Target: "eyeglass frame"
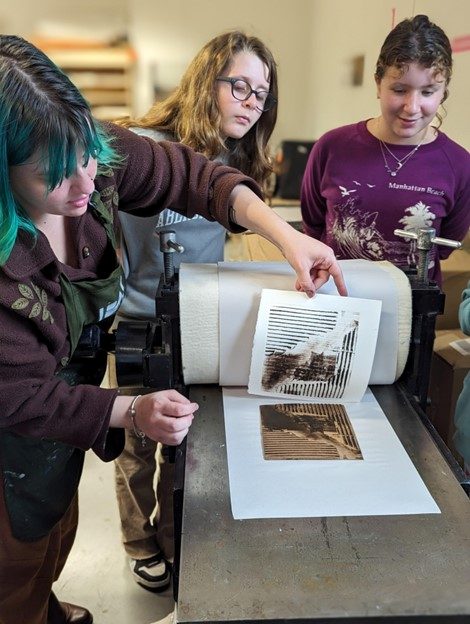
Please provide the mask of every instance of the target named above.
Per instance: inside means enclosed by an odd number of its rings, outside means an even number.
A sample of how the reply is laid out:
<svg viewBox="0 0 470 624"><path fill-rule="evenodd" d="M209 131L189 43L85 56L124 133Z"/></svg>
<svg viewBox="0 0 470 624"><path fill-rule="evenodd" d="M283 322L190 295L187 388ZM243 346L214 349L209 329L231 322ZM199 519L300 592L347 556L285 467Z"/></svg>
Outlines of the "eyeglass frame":
<svg viewBox="0 0 470 624"><path fill-rule="evenodd" d="M267 93L265 104L269 102L268 108L261 108L257 105L254 107L260 112L266 112L270 110L277 104L277 100L270 92L263 89L259 90L254 90L249 83L245 80L241 78L231 77L218 77L214 80L221 82L225 82L231 84L231 91L232 95L236 100L241 102L246 101L250 98L253 93L257 99L260 93ZM234 90L234 86L236 82L241 82L245 83L249 87L249 92L245 98L241 99L235 95Z"/></svg>

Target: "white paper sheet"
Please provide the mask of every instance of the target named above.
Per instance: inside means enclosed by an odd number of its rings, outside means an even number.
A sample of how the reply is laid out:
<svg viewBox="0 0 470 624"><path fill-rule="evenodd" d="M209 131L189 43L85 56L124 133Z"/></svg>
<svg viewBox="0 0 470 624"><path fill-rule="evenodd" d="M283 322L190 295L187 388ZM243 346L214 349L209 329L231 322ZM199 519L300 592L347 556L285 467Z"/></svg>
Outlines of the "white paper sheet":
<svg viewBox="0 0 470 624"><path fill-rule="evenodd" d="M375 352L382 301L319 294L311 299L298 292L262 289L252 353L248 393L284 397L301 397L335 403L361 401L368 384Z"/></svg>
<svg viewBox="0 0 470 624"><path fill-rule="evenodd" d="M293 400L249 395L243 388L223 388L223 399L232 512L235 519L342 516L389 515L436 513L440 512L372 393L368 390L360 403L349 403L345 406L363 455L364 460L291 460L267 461L263 459L259 408L260 404L289 403Z"/></svg>

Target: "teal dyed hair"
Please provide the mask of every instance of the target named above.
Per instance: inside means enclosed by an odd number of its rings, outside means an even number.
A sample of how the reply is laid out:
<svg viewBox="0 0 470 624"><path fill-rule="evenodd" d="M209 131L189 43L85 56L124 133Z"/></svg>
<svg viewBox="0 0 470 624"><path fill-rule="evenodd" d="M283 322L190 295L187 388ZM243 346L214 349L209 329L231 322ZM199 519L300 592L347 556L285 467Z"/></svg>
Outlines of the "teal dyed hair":
<svg viewBox="0 0 470 624"><path fill-rule="evenodd" d="M117 166L122 160L111 146L111 140L98 122L94 120L88 105L78 90L64 73L43 53L24 39L14 36L0 36L0 267L6 263L17 238L19 229L28 232L35 239L37 235L36 227L13 196L9 176L9 167L25 163L34 154L38 154L47 166L47 192L53 190L75 171L77 164L77 151L83 151L85 163L91 158L97 158L99 168Z"/></svg>

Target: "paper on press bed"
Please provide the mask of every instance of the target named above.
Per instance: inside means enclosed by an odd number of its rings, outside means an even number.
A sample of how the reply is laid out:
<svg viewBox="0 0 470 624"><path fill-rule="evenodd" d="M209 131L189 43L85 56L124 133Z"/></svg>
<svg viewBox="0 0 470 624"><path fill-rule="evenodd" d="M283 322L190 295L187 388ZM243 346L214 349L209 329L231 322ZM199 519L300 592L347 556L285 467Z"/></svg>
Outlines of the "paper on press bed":
<svg viewBox="0 0 470 624"><path fill-rule="evenodd" d="M253 346L249 384L248 388L223 388L223 396L231 506L234 519L422 514L440 511L372 393L367 387L373 360L380 318L381 301L347 298L318 294L314 299L308 299L301 293L263 289L261 296ZM302 403L342 403L360 448L359 458L350 460L338 459L277 459L270 461L263 456L262 428L260 424L260 412L263 405L288 405L295 402L297 411ZM289 450L293 448L292 438L288 443ZM314 375L308 379L312 367Z"/></svg>
<svg viewBox="0 0 470 624"><path fill-rule="evenodd" d="M384 515L436 513L440 511L372 393L368 388L361 402L345 404L363 456L363 460L292 460L264 461L262 450L259 409L262 404L288 403L293 400L248 395L245 388L223 388L223 397L231 505L234 519Z"/></svg>

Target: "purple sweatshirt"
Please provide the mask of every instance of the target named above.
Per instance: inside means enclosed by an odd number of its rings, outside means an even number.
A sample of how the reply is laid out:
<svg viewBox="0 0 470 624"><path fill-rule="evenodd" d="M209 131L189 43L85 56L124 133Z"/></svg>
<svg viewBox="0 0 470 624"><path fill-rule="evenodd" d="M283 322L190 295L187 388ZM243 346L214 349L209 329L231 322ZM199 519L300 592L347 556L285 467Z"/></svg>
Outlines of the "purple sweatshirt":
<svg viewBox="0 0 470 624"><path fill-rule="evenodd" d="M304 231L312 237L318 238L333 248L338 259L363 258L373 260L388 260L399 267L417 263L415 243L395 236L394 229L412 230L423 227L434 227L438 236L461 241L470 227L470 153L440 132L433 142L421 146L403 165L394 177L386 170L384 158L392 172L397 168L397 162L385 148L383 154L378 140L367 130L365 121L328 131L316 142L309 157L302 184L301 203ZM434 247L430 255L429 278L440 283L439 259L445 258L452 252L450 247ZM414 146L387 144L388 148L399 160L411 152Z"/></svg>

